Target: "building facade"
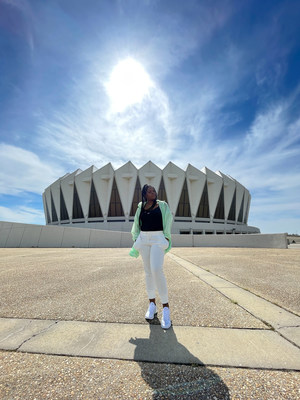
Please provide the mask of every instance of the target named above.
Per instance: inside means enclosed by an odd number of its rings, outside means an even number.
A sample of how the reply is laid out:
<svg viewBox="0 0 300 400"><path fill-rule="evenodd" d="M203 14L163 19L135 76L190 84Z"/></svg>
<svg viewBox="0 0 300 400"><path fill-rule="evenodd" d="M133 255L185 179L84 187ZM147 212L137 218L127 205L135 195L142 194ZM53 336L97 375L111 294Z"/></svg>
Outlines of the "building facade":
<svg viewBox="0 0 300 400"><path fill-rule="evenodd" d="M158 193L158 199L166 201L169 205L174 218L172 233L187 234L219 234L260 233L259 228L247 226L251 197L249 191L235 179L218 171L214 172L205 167L200 170L189 164L187 168L183 170L170 161L163 170L150 161L138 170L130 161L115 171L110 162L98 170L94 165L83 171L79 169L60 178L44 190L43 197L46 225L56 225L84 227L95 229L130 232L137 206L141 199L141 189L145 183L154 186Z"/></svg>

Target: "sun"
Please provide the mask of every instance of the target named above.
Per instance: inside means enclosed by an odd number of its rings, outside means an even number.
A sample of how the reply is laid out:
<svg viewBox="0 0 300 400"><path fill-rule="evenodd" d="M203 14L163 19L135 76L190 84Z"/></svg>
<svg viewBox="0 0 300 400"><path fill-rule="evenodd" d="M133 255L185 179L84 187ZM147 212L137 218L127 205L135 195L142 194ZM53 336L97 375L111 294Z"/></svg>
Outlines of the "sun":
<svg viewBox="0 0 300 400"><path fill-rule="evenodd" d="M153 85L150 77L141 64L132 58L128 58L119 62L112 70L109 80L105 86L111 102L111 108L113 112L123 112L128 107L137 103L140 103Z"/></svg>

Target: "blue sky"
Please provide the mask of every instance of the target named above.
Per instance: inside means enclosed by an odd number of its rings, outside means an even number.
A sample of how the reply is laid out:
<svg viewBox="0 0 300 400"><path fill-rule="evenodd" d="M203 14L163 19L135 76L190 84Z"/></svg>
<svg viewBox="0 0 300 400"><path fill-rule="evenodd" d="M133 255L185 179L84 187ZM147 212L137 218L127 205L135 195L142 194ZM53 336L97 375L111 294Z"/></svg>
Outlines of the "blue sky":
<svg viewBox="0 0 300 400"><path fill-rule="evenodd" d="M116 169L130 159L138 168L150 160L162 168L170 161L185 169L189 163L200 169L205 166L214 171L218 170L235 178L251 192L252 200L248 224L261 228L262 233L286 232L300 234L300 2L289 0L201 1L159 0L0 0L0 220L45 224L41 195L45 188L65 173L95 165L98 169L110 161Z"/></svg>

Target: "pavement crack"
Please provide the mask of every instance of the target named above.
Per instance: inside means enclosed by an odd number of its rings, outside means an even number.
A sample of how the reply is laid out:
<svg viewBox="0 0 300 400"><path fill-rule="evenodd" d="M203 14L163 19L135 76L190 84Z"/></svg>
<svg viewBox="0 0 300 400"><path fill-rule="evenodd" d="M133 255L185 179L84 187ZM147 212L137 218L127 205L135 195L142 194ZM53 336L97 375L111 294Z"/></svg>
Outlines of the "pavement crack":
<svg viewBox="0 0 300 400"><path fill-rule="evenodd" d="M24 344L32 339L37 336L45 332L51 328L53 326L57 324L58 324L59 321L54 321L54 322L49 325L49 326L34 334L30 337L26 339L17 347L15 351L19 351L20 349ZM29 326L32 322L33 321L29 321L28 325L22 328L22 330Z"/></svg>
<svg viewBox="0 0 300 400"><path fill-rule="evenodd" d="M30 325L31 321L29 321L27 325L24 326L18 330L11 333L5 337L1 340L0 339L0 343L6 340L12 336L14 336L14 335L23 331Z"/></svg>
<svg viewBox="0 0 300 400"><path fill-rule="evenodd" d="M288 326L282 326L279 328L278 329L293 328L299 328L300 326L300 325L292 325Z"/></svg>

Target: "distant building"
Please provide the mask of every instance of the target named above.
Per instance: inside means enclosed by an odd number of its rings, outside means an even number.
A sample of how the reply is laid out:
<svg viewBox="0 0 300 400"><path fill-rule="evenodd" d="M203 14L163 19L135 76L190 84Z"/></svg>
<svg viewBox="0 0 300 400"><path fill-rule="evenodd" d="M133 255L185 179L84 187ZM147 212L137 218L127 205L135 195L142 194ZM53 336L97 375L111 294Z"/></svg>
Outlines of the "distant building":
<svg viewBox="0 0 300 400"><path fill-rule="evenodd" d="M118 231L130 231L137 206L141 199L141 188L146 183L155 187L158 193L158 198L167 201L174 217L172 233L189 234L219 234L260 233L259 228L247 226L251 197L249 191L236 180L218 171L214 172L205 167L200 170L189 164L185 171L171 162L162 170L150 161L138 170L130 161L115 171L110 163L99 169L92 166L84 171L79 169L60 178L44 190L43 197L44 210L47 225L57 225L85 227L96 229Z"/></svg>

